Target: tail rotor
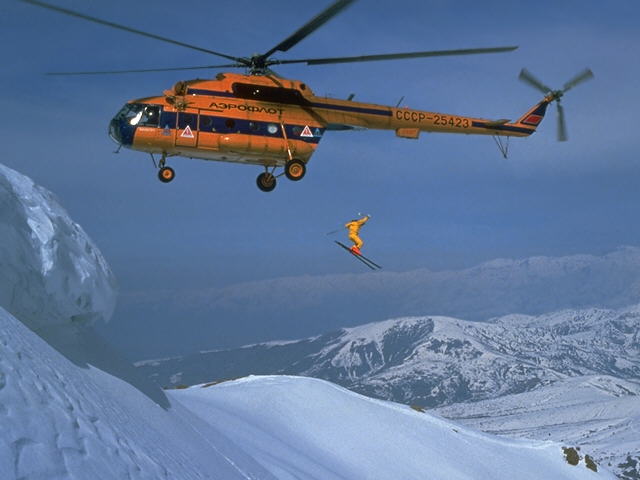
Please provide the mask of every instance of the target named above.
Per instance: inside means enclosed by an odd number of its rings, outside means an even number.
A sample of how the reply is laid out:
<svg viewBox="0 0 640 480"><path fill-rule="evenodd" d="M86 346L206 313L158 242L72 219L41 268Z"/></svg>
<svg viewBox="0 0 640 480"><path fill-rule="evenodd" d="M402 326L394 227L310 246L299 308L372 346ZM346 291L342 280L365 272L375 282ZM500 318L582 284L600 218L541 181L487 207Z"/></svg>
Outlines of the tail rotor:
<svg viewBox="0 0 640 480"><path fill-rule="evenodd" d="M543 93L549 102L556 102L557 112L557 135L558 141L566 141L568 137L567 132L564 110L561 104L561 98L565 93L579 84L594 77L593 73L590 69L586 69L576 75L564 84L562 89L558 90L553 90L538 79L530 72L526 69L522 69L518 78Z"/></svg>

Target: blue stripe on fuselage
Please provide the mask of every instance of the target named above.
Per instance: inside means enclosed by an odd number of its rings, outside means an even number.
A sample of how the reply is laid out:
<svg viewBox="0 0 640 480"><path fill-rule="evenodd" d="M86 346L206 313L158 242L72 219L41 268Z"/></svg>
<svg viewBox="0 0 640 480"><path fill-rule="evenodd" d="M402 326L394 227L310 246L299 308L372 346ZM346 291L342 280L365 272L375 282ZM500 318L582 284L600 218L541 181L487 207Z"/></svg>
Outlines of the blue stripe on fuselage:
<svg viewBox="0 0 640 480"><path fill-rule="evenodd" d="M273 122L269 122L208 115L200 115L200 119L198 128L194 125L189 125L193 131L198 131L204 133L208 133L231 134L236 133L275 138L283 138L282 131L280 124ZM326 128L310 126L309 127L314 137L301 137L300 135L306 125L297 125L285 124L285 132L289 140L298 140L310 143L318 144ZM175 129L177 120L177 112L162 112L160 120L159 128L166 128ZM187 126L178 126L181 129Z"/></svg>
<svg viewBox="0 0 640 480"><path fill-rule="evenodd" d="M485 129L508 131L524 133L533 133L535 130L535 128L526 128L513 126L503 125L488 125L484 122L472 121L472 127L487 128Z"/></svg>
<svg viewBox="0 0 640 480"><path fill-rule="evenodd" d="M344 105L340 105L319 103L310 103L310 106L318 108L322 108L335 110L339 110L348 112L369 114L373 115L392 116L391 110L384 110L368 108L360 107L356 107Z"/></svg>

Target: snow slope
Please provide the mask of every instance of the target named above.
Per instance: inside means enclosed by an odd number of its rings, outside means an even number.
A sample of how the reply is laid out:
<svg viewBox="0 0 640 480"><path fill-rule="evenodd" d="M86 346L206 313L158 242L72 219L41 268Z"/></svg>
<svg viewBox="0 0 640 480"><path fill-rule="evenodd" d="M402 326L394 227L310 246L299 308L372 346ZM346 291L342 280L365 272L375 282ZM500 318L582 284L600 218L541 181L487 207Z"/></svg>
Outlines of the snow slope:
<svg viewBox="0 0 640 480"><path fill-rule="evenodd" d="M248 455L212 427L198 421L178 403L164 409L134 386L91 366L80 366L66 358L0 307L0 478L4 480L46 480L185 479L223 478L227 479L270 478Z"/></svg>
<svg viewBox="0 0 640 480"><path fill-rule="evenodd" d="M538 480L543 479L616 478L600 469L597 474L587 469L583 460L576 467L567 464L559 444L551 442L506 440L474 431L428 414L416 411L407 406L368 398L321 380L299 377L268 376L246 378L202 388L207 384L171 392L173 396L203 419L220 428L279 480L303 479L314 480L353 479L501 479Z"/></svg>
<svg viewBox="0 0 640 480"><path fill-rule="evenodd" d="M632 382L608 376L583 376L569 379L532 391L473 403L461 403L435 410L440 414L476 429L510 437L541 439L552 439L575 445L581 445L603 464L621 474L625 469L621 467L629 457L640 458L640 382Z"/></svg>

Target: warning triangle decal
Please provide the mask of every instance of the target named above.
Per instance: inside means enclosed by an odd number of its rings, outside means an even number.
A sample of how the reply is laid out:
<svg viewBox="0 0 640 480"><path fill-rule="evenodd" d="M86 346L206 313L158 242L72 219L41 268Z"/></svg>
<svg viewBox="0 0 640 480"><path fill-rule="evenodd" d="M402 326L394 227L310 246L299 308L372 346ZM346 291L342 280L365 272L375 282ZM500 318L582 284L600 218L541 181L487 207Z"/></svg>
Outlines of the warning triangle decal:
<svg viewBox="0 0 640 480"><path fill-rule="evenodd" d="M305 126L300 135L302 137L313 137L313 135L309 126Z"/></svg>
<svg viewBox="0 0 640 480"><path fill-rule="evenodd" d="M190 138L194 138L194 135L189 125L188 124L182 133L181 132L181 137Z"/></svg>

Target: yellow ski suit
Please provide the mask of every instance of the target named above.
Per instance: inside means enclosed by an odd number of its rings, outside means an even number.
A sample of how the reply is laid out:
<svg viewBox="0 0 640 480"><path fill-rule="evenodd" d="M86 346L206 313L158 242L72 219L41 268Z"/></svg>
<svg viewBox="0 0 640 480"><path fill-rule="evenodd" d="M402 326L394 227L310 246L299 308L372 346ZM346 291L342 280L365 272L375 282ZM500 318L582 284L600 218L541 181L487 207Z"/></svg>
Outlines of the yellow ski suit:
<svg viewBox="0 0 640 480"><path fill-rule="evenodd" d="M349 239L353 242L355 247L358 249L363 245L363 242L358 235L360 228L369 220L370 216L366 216L358 220L354 220L344 225L349 230Z"/></svg>

